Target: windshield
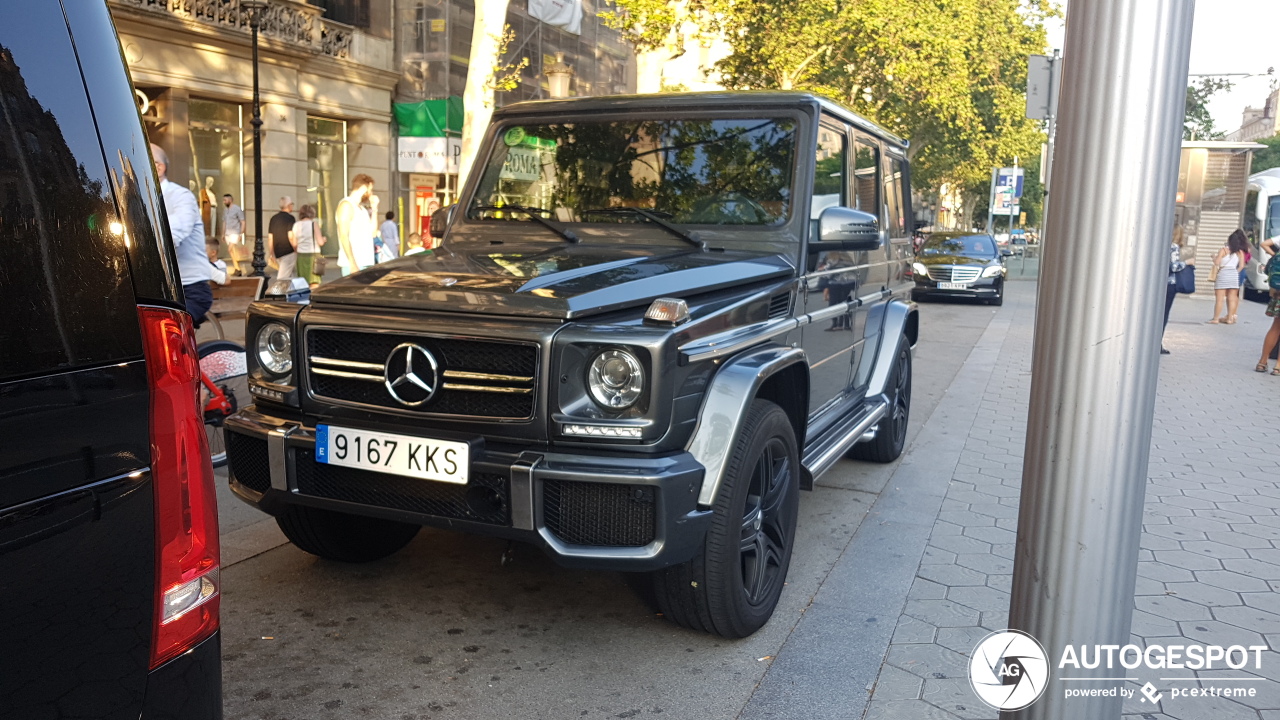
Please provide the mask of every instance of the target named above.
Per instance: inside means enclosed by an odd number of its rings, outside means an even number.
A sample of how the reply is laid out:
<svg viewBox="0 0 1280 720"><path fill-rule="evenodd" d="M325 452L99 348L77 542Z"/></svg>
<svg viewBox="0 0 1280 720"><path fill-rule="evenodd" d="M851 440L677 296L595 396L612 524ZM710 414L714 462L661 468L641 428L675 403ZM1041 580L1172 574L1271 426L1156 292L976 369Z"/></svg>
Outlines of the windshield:
<svg viewBox="0 0 1280 720"><path fill-rule="evenodd" d="M506 125L499 129L498 143L468 207L468 218L531 222L528 211L557 222L623 223L652 223L645 213L673 224L770 226L785 223L791 208L796 122L789 119L740 119L595 121L566 124ZM528 212L502 211L518 205ZM634 207L645 212L621 210Z"/></svg>
<svg viewBox="0 0 1280 720"><path fill-rule="evenodd" d="M927 240L922 250L923 255L957 255L995 257L995 241L988 235L971 235L969 236L936 236Z"/></svg>

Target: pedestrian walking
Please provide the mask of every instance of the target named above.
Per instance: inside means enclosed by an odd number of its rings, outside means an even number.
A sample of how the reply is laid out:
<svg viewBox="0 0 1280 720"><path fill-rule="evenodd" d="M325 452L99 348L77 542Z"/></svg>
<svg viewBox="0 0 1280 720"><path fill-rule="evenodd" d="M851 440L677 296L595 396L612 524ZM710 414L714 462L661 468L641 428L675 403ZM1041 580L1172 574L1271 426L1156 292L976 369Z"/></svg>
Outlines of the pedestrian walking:
<svg viewBox="0 0 1280 720"><path fill-rule="evenodd" d="M335 214L339 244L338 263L344 276L369 267L375 263L374 238L377 233L375 221L378 199L373 193L374 181L369 175L361 173L352 178L350 194L338 203Z"/></svg>
<svg viewBox="0 0 1280 720"><path fill-rule="evenodd" d="M1210 280L1214 283L1215 299L1213 317L1208 324L1236 324L1239 299L1240 277L1239 271L1245 266L1245 256L1248 246L1247 236L1238 229L1231 234L1226 245L1220 250L1215 258ZM1226 315L1218 316L1225 302Z"/></svg>
<svg viewBox="0 0 1280 720"><path fill-rule="evenodd" d="M277 268L277 279L287 279L295 277L297 254L295 247L294 226L297 220L292 213L293 203L291 196L282 196L279 202L280 211L271 217L268 230L270 240L271 264Z"/></svg>
<svg viewBox="0 0 1280 720"><path fill-rule="evenodd" d="M244 238L245 216L243 210L234 203L232 194L223 194L223 203L225 208L223 224L224 230L223 238L227 246L232 266L232 274L241 275L247 274L240 268L240 262L248 257L248 252L244 244Z"/></svg>
<svg viewBox="0 0 1280 720"><path fill-rule="evenodd" d="M1280 288L1276 287L1280 269L1280 238L1272 238L1261 243L1261 248L1271 256L1267 264L1270 297L1266 309L1266 315L1272 318L1272 323L1264 338L1261 357L1255 368L1255 372L1266 372L1268 368L1268 362L1280 341ZM1280 377L1280 360L1272 370L1271 375Z"/></svg>
<svg viewBox="0 0 1280 720"><path fill-rule="evenodd" d="M381 262L399 257L399 229L394 220L395 216L394 212L388 211L385 215L385 219L380 227L376 245L377 262Z"/></svg>
<svg viewBox="0 0 1280 720"><path fill-rule="evenodd" d="M315 273L315 258L320 252L325 240L320 231L320 221L316 218L317 212L315 206L305 203L298 212L298 220L293 227L297 260L296 268L297 276L306 279L309 284L317 284L323 280Z"/></svg>
<svg viewBox="0 0 1280 720"><path fill-rule="evenodd" d="M151 144L150 148L160 183L160 188L171 233L186 305L196 327L202 324L213 302L212 291L209 282L212 277L212 266L208 259L205 247L204 229L195 195L187 188L172 182L167 177L168 158L165 151L157 145Z"/></svg>
<svg viewBox="0 0 1280 720"><path fill-rule="evenodd" d="M1194 266L1184 261L1184 255L1186 251L1182 226L1175 226L1169 254L1169 272L1167 285L1163 324L1162 329L1167 327L1173 302L1178 293L1189 293L1194 291ZM1163 356L1171 353L1162 343L1160 352ZM1190 271L1188 276L1188 267Z"/></svg>

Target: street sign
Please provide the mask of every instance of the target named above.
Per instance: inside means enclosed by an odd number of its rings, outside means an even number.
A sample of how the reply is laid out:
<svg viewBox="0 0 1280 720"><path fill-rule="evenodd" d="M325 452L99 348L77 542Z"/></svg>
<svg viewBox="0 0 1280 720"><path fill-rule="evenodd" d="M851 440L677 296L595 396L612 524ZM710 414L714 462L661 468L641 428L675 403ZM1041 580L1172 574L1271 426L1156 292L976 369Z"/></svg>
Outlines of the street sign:
<svg viewBox="0 0 1280 720"><path fill-rule="evenodd" d="M1023 193L1024 177L1024 168L1007 167L998 169L995 173L992 212L1001 216L1019 213L1019 201Z"/></svg>
<svg viewBox="0 0 1280 720"><path fill-rule="evenodd" d="M1031 55L1028 59L1027 90L1026 95L1026 118L1042 120L1057 114L1058 94L1061 59L1042 55Z"/></svg>

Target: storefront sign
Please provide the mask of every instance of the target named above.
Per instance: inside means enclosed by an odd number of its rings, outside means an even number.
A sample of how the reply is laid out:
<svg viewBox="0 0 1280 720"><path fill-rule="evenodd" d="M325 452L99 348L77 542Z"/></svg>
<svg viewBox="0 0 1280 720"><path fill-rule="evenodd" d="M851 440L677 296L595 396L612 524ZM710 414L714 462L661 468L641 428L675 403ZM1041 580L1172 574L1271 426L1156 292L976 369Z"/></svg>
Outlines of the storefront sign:
<svg viewBox="0 0 1280 720"><path fill-rule="evenodd" d="M540 180L542 176L541 167L541 152L535 149L522 147L510 147L502 170L499 177L507 180L530 181Z"/></svg>
<svg viewBox="0 0 1280 720"><path fill-rule="evenodd" d="M461 140L457 138L427 137L399 137L398 144L399 172L415 173L457 173L461 151Z"/></svg>

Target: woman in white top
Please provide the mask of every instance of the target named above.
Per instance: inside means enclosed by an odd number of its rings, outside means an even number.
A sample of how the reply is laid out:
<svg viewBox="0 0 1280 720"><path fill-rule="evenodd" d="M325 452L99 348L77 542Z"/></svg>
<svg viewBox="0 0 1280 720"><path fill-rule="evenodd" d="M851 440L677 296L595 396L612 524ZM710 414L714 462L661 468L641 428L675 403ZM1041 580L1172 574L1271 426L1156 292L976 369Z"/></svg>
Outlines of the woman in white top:
<svg viewBox="0 0 1280 720"><path fill-rule="evenodd" d="M320 230L320 222L316 217L316 209L313 205L305 204L299 211L299 220L294 224L293 235L297 256L296 272L298 276L306 279L309 284L317 284L323 280L315 274L315 257L319 255L325 240Z"/></svg>
<svg viewBox="0 0 1280 720"><path fill-rule="evenodd" d="M1230 235L1226 246L1221 248L1214 261L1216 276L1214 281L1215 299L1213 318L1208 324L1235 324L1237 317L1237 310L1239 302L1240 270L1245 267L1248 248L1247 236L1238 229ZM1219 317L1224 301L1227 309L1227 314Z"/></svg>

